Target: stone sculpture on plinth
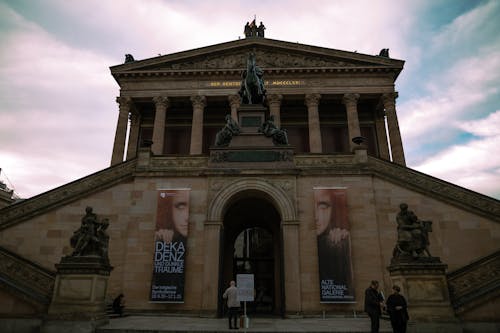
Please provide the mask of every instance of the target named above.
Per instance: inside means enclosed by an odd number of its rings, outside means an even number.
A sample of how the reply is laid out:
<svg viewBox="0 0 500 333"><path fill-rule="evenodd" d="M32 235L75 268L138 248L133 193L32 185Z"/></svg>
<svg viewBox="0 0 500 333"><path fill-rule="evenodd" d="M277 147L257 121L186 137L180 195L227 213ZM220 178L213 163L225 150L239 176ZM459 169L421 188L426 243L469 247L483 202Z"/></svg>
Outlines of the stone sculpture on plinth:
<svg viewBox="0 0 500 333"><path fill-rule="evenodd" d="M446 275L447 265L441 262L440 258L431 256L429 248L430 244L429 234L432 230L432 222L420 220L414 212L409 209L407 203L401 203L396 217L397 227L397 241L394 248L390 266L388 267L393 285L400 285L408 301L411 320L420 321L426 321L445 322L450 332L456 328L456 319L450 301Z"/></svg>
<svg viewBox="0 0 500 333"><path fill-rule="evenodd" d="M80 226L74 233L70 240L73 250L71 254L62 258L59 264L55 264L57 271L54 289L46 320L42 326L41 333L47 333L67 331L94 332L95 328L108 322L106 312L105 299L109 275L112 269L109 263L108 250L109 236L106 231L109 225L109 219L99 219L91 207L87 207Z"/></svg>

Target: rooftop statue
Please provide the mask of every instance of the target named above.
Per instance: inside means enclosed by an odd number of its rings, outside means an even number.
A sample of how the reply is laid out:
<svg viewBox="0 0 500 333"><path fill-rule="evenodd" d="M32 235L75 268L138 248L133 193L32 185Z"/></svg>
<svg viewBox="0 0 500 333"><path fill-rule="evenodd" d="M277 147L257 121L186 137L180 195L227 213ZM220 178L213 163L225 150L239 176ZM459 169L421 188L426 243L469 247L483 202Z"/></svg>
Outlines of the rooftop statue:
<svg viewBox="0 0 500 333"><path fill-rule="evenodd" d="M403 258L418 260L423 257L432 257L428 249L429 243L429 238L428 233L432 231L432 222L419 220L417 216L412 211L408 209L408 205L405 203L400 203L400 211L397 215L396 219L397 223L398 240L393 252L393 261Z"/></svg>
<svg viewBox="0 0 500 333"><path fill-rule="evenodd" d="M247 60L247 68L243 71L242 75L242 79L241 86L239 93L242 99L242 104L261 104L264 102L266 91L264 87L263 70L256 65L255 55L252 53L250 53Z"/></svg>
<svg viewBox="0 0 500 333"><path fill-rule="evenodd" d="M245 37L264 37L264 33L265 29L266 29L261 20L259 27L258 25L257 27L256 20L255 18L251 23L247 22L245 25L244 30Z"/></svg>

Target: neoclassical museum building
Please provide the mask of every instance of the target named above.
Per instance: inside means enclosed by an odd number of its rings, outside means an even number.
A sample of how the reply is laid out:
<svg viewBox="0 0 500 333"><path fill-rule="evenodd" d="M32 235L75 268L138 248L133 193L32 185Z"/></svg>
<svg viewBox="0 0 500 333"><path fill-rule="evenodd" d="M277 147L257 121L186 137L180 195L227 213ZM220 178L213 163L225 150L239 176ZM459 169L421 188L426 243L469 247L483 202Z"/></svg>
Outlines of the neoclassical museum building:
<svg viewBox="0 0 500 333"><path fill-rule="evenodd" d="M405 61L391 58L387 50L371 55L269 39L258 36L141 60L127 55L125 63L109 68L120 88L117 95L117 122L110 167L39 195L0 209L0 316L5 318L39 322L76 304L89 313L102 310L84 305L107 302L123 292L128 313L222 316L225 310L222 294L231 280L248 279L248 314L283 317L351 315L363 313L364 292L372 280L379 280L381 292L389 296L393 283L398 283L410 305L410 315L414 320L455 322L463 324L500 322L500 201L408 168L398 123L396 82ZM259 79L258 87L266 97L256 103L245 103L239 93L252 86L251 78ZM95 269L78 270L79 260L96 264Z"/></svg>

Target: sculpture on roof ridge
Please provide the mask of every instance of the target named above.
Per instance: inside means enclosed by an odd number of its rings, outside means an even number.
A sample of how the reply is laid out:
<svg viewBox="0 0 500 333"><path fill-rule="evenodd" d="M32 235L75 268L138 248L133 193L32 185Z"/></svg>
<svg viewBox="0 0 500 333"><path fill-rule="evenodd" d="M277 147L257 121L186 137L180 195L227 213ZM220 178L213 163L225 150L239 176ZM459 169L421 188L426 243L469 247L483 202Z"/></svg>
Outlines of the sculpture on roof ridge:
<svg viewBox="0 0 500 333"><path fill-rule="evenodd" d="M266 91L264 87L263 72L261 68L257 66L254 53L250 53L247 59L247 68L243 71L242 75L242 79L241 86L239 93L242 99L242 104L260 104L264 103Z"/></svg>
<svg viewBox="0 0 500 333"><path fill-rule="evenodd" d="M256 25L256 18L254 18L254 19L251 23L247 22L245 25L244 30L245 37L260 37L264 38L265 34L265 30L266 28L261 21L259 26Z"/></svg>

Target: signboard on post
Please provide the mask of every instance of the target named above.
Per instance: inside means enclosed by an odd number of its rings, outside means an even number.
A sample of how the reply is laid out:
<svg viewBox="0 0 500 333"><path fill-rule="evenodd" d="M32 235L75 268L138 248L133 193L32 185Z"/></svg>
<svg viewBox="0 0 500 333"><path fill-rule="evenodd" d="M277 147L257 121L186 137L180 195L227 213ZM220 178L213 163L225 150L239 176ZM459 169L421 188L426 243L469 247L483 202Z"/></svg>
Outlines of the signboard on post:
<svg viewBox="0 0 500 333"><path fill-rule="evenodd" d="M254 275L252 274L237 274L236 278L237 286L237 291L238 301L254 301Z"/></svg>

